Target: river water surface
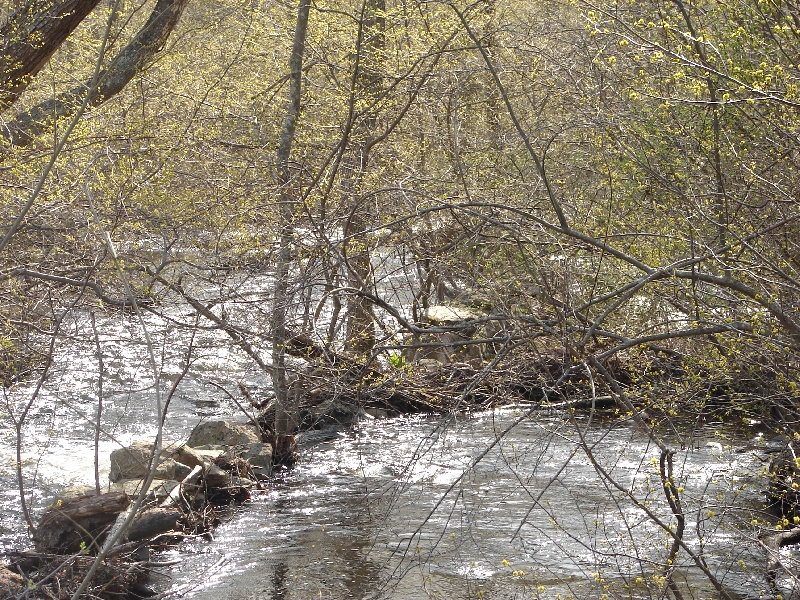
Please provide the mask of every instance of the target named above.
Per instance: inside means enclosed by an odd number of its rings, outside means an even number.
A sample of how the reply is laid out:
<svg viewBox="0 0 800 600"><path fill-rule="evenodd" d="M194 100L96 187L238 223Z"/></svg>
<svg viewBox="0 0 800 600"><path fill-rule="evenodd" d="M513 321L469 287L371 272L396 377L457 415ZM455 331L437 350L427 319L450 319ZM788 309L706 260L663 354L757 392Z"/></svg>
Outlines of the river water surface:
<svg viewBox="0 0 800 600"><path fill-rule="evenodd" d="M228 509L211 540L188 540L162 558L177 564L162 568L154 584L162 592L193 599L430 598L653 598L661 597L661 578L670 542L665 529L676 525L655 470L660 452L634 424L618 417L535 411L521 404L501 409L449 418L416 416L392 419L364 419L355 430L304 442L298 466L279 475L247 503ZM54 363L37 397L34 381L6 392L0 470L0 550L28 546L14 475L16 421L24 414L22 450L27 493L35 518L63 485L94 483L94 426L101 396L100 478L106 486L109 452L123 443L152 436L156 429L153 371L137 320L116 315L97 319L104 371L100 393L100 360L85 316L64 325L65 339L58 345ZM710 424L688 436L673 435L675 480L680 487L686 521L685 547L702 558L734 598L759 598L764 591L763 569L754 516L740 507L760 508L761 498L754 479L765 458L748 450L760 441L754 430L727 433ZM207 417L245 418L218 385L235 394L237 381L246 382L257 396L268 392L268 380L218 332L204 330L192 337L173 323L150 318L162 397L179 381L170 402L165 438L185 441L194 425ZM676 577L686 598L716 598L720 596L683 550L675 560Z"/></svg>

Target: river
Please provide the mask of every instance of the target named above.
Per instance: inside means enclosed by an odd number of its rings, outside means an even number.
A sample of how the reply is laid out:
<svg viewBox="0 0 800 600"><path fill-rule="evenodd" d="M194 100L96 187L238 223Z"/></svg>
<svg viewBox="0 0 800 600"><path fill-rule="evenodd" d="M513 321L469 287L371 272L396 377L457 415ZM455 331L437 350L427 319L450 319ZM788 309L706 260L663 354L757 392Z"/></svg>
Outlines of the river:
<svg viewBox="0 0 800 600"><path fill-rule="evenodd" d="M153 584L161 591L199 600L341 598L509 598L658 598L669 538L654 520L675 526L654 466L660 452L633 423L612 415L579 416L530 410L525 404L450 418L420 416L363 420L354 431L340 432L331 439L304 443L298 465L278 477L246 503L227 510L211 541L192 538L160 558L177 564L161 569ZM758 598L764 587L762 558L749 508L758 509L761 500L756 477L765 457L747 449L761 443L758 431L708 424L689 434L673 435L675 474L686 517L685 548L700 554L733 598ZM52 366L40 394L31 402L22 431L27 491L36 517L62 486L94 483L94 425L100 394L100 364L86 314L65 322ZM236 395L236 383L243 380L257 396L268 393L267 378L220 333L209 329L190 334L173 321L148 317L163 395L180 379L169 406L165 438L184 441L195 424L207 417L244 418L217 385ZM103 484L113 448L155 434L153 372L137 319L113 314L96 317L104 369L99 454ZM35 380L6 391L0 460L0 550L28 546L13 470L15 434L10 415L19 418L33 395ZM687 598L718 598L707 579L682 550L675 561L677 581Z"/></svg>

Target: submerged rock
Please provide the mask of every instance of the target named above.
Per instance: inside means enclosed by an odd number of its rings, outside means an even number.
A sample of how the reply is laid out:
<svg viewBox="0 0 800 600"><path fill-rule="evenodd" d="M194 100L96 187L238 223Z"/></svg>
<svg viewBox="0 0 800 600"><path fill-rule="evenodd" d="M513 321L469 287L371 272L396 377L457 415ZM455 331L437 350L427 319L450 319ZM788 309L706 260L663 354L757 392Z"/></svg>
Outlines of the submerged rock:
<svg viewBox="0 0 800 600"><path fill-rule="evenodd" d="M302 423L305 429L344 428L349 428L360 420L365 414L362 407L352 402L340 401L333 399L313 406L307 407L302 416Z"/></svg>

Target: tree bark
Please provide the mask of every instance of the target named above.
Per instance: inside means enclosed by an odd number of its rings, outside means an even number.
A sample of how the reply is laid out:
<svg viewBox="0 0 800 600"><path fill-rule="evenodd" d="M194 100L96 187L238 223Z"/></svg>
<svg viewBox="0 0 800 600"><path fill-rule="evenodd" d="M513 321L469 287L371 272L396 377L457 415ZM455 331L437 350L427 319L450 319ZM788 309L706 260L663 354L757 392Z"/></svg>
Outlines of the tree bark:
<svg viewBox="0 0 800 600"><path fill-rule="evenodd" d="M116 95L160 52L180 18L189 0L158 0L148 20L128 45L113 59L108 67L101 73L98 84L93 87L89 81L67 92L36 105L29 110L18 115L3 128L2 134L11 145L20 146L27 146L40 134L47 130L55 119L71 115L87 99L87 106L99 106Z"/></svg>
<svg viewBox="0 0 800 600"><path fill-rule="evenodd" d="M74 30L98 4L101 0L66 0L60 1L28 0L23 7L11 14L0 30L0 38L2 45L0 52L0 114L13 105L51 56Z"/></svg>
<svg viewBox="0 0 800 600"><path fill-rule="evenodd" d="M288 296L291 247L294 241L294 200L291 188L291 179L289 160L301 106L302 84L302 67L310 5L310 0L300 0L290 63L289 105L285 119L277 156L278 182L280 186L279 208L280 230L280 239L274 286L272 318L273 366L272 374L276 405L274 430L275 442L273 463L279 464L290 461L293 450L293 440L292 435L297 424L297 407L290 397L286 363L286 352L288 339L287 326Z"/></svg>
<svg viewBox="0 0 800 600"><path fill-rule="evenodd" d="M82 542L87 549L93 546L98 547L108 529L116 520L118 516L130 503L127 494L119 492L92 496L85 496L52 505L46 510L32 537L38 552L70 553L80 551Z"/></svg>
<svg viewBox="0 0 800 600"><path fill-rule="evenodd" d="M139 515L133 522L127 532L126 537L128 541L141 541L150 539L167 532L173 531L178 528L178 522L184 514L181 511L173 508L148 508Z"/></svg>
<svg viewBox="0 0 800 600"><path fill-rule="evenodd" d="M350 155L344 160L345 176L343 187L345 200L351 208L350 216L345 227L345 238L343 255L347 257L347 264L350 275L350 287L355 293L348 298L347 349L358 356L369 356L375 345L375 319L371 303L366 296L374 287L370 253L366 233L373 220L372 211L365 205L358 205L358 186L368 166L369 155L372 145L370 138L377 128L377 110L375 106L381 93L383 85L382 69L385 49L385 0L365 0L362 12L362 19L354 78L353 95L368 107L363 113L353 115L359 120L353 125L352 134L353 145Z"/></svg>

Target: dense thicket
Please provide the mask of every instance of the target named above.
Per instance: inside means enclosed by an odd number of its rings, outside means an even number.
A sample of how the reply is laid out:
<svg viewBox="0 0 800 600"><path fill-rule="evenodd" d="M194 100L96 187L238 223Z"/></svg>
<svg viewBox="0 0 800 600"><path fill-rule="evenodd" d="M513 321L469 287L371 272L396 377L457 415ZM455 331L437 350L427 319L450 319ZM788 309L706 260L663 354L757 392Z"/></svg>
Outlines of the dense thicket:
<svg viewBox="0 0 800 600"><path fill-rule="evenodd" d="M478 2L316 2L311 11L302 70L302 99L290 157L281 166L278 150L286 116L295 8L268 1L189 2L178 25L114 96L89 104L46 177L41 175L70 116L49 119L32 143L23 147L6 135L0 168L6 228L41 184L35 203L1 255L3 373L8 383L37 362L43 339L63 310L127 304L115 267L121 266L144 306L154 311L175 300L191 302L206 326L222 328L252 358L271 340L271 314L285 309L287 329L310 340L306 347L371 367L347 372L350 383L377 365L401 367L400 348L414 336L426 307L446 303L472 307L493 324L490 333L503 361L528 356L557 361L564 376L604 380L623 414L643 404L678 417L719 412L764 421L787 435L796 433L800 298L798 203L798 76L800 72L800 5L786 0L657 0L612 2L485 0ZM155 3L125 3L109 22L107 2L85 19L2 118L5 125L72 90L109 66L145 23ZM274 306L263 282L272 275L282 246L290 258L285 306ZM120 260L110 258L104 234L116 243ZM95 64L102 39L109 41L100 65Z"/></svg>

